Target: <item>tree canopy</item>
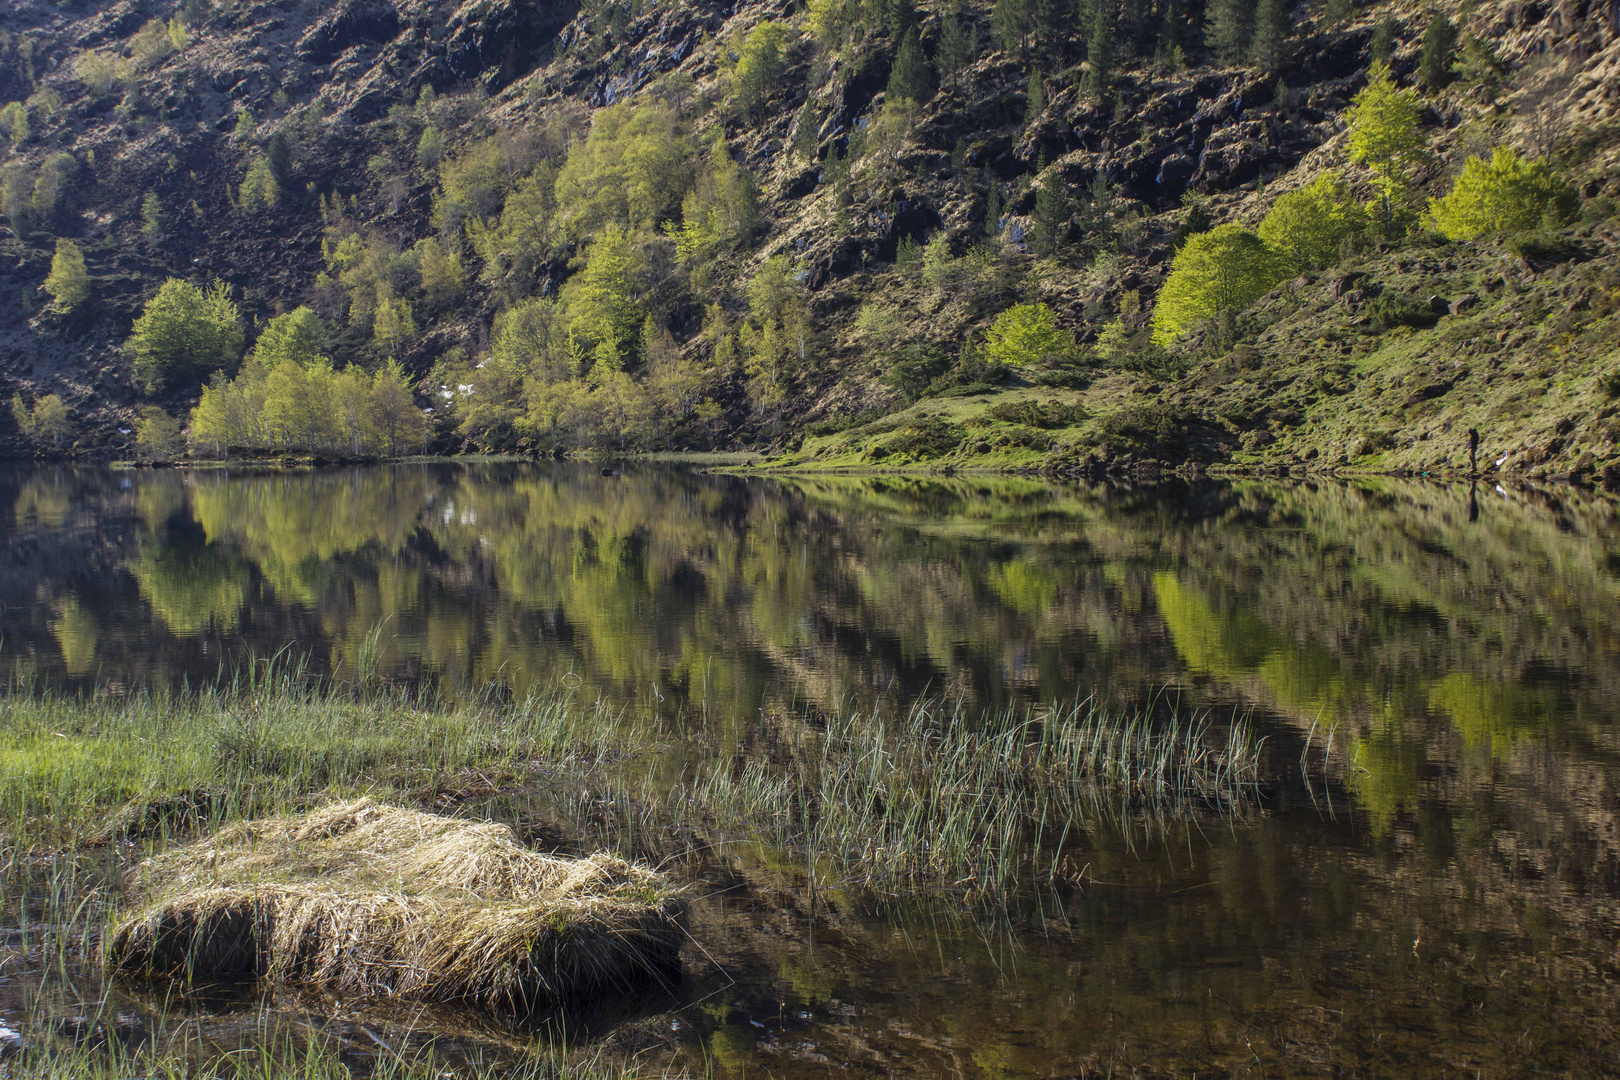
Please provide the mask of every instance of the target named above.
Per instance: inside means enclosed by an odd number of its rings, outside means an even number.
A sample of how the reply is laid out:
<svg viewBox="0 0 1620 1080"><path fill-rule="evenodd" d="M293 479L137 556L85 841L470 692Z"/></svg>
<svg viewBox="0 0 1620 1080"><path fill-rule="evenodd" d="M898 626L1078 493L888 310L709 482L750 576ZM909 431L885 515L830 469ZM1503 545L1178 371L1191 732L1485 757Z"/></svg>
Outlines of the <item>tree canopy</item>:
<svg viewBox="0 0 1620 1080"><path fill-rule="evenodd" d="M1366 226L1366 212L1345 181L1337 173L1329 172L1320 176L1309 185L1279 197L1258 228L1258 236L1285 259L1293 270L1319 269L1338 262L1344 241L1356 235Z"/></svg>
<svg viewBox="0 0 1620 1080"><path fill-rule="evenodd" d="M236 304L230 299L224 284L217 282L206 290L180 278L168 278L134 323L130 341L136 378L145 392L152 393L233 365L241 356L244 338Z"/></svg>
<svg viewBox="0 0 1620 1080"><path fill-rule="evenodd" d="M1158 297L1153 319L1155 343L1166 346L1202 324L1243 311L1287 274L1286 260L1265 244L1258 235L1235 224L1226 224L1189 238L1173 260L1172 269Z"/></svg>
<svg viewBox="0 0 1620 1080"><path fill-rule="evenodd" d="M1470 156L1451 191L1442 198L1429 200L1429 215L1436 229L1450 240L1472 240L1484 235L1511 233L1564 224L1573 216L1577 193L1542 160L1525 160L1509 148L1498 146L1489 162Z"/></svg>

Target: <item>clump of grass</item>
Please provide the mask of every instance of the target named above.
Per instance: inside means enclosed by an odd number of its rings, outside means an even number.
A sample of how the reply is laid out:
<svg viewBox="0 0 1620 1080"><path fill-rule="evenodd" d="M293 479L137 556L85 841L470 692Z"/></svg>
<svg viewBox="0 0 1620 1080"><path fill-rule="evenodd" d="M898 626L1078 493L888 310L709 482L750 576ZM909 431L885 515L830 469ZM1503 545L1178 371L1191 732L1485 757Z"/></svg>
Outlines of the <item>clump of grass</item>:
<svg viewBox="0 0 1620 1080"><path fill-rule="evenodd" d="M186 977L257 977L279 984L303 984L351 995L379 995L426 1001L463 1001L518 1013L632 988L677 967L685 904L667 879L642 865L601 854L579 859L543 855L525 849L506 826L467 822L362 800L295 815L237 823L204 840L155 855L139 867L137 892L146 900L142 910L116 927L106 945L106 964L121 973Z"/></svg>

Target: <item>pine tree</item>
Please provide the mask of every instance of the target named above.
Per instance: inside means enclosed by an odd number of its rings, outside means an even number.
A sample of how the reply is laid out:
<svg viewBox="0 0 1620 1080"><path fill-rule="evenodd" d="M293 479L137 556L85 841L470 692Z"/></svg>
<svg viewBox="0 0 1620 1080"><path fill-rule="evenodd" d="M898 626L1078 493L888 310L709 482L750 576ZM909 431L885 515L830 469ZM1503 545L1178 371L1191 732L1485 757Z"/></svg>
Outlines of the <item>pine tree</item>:
<svg viewBox="0 0 1620 1080"><path fill-rule="evenodd" d="M1245 56L1252 36L1255 11L1255 0L1211 0L1206 31L1207 43L1218 59L1227 64L1240 63Z"/></svg>
<svg viewBox="0 0 1620 1080"><path fill-rule="evenodd" d="M1370 42L1370 54L1372 62L1380 62L1387 65L1393 58L1397 28L1394 16L1387 15L1375 25Z"/></svg>
<svg viewBox="0 0 1620 1080"><path fill-rule="evenodd" d="M1072 211L1066 185L1056 169L1046 170L1036 196L1034 211L1034 239L1036 250L1044 254L1050 254L1056 251L1065 239Z"/></svg>
<svg viewBox="0 0 1620 1080"><path fill-rule="evenodd" d="M1418 81L1423 88L1431 92L1441 89L1451 81L1450 62L1457 43L1458 33L1456 27L1443 12L1434 12L1431 17L1422 42Z"/></svg>
<svg viewBox="0 0 1620 1080"><path fill-rule="evenodd" d="M1026 127L1034 123L1045 110L1047 101L1044 78L1039 69L1032 68L1026 93L1026 109L1024 121Z"/></svg>
<svg viewBox="0 0 1620 1080"><path fill-rule="evenodd" d="M265 157L272 175L279 186L285 188L290 184L292 177L292 141L285 131L279 129L270 136L265 149Z"/></svg>
<svg viewBox="0 0 1620 1080"><path fill-rule="evenodd" d="M1277 74L1287 61L1290 26L1287 0L1259 0L1256 10L1254 33L1250 48L1251 62L1266 74Z"/></svg>
<svg viewBox="0 0 1620 1080"><path fill-rule="evenodd" d="M989 180L989 188L985 218L985 229L988 236L993 239L999 237L1001 230L1001 223L1003 204L999 184L992 176Z"/></svg>
<svg viewBox="0 0 1620 1080"><path fill-rule="evenodd" d="M934 93L932 74L923 53L916 30L912 29L907 31L896 54L887 88L886 98L891 101L904 98L920 103L928 100Z"/></svg>
<svg viewBox="0 0 1620 1080"><path fill-rule="evenodd" d="M1030 0L996 0L992 18L992 25L995 36L1003 51L1023 56L1031 19Z"/></svg>
<svg viewBox="0 0 1620 1080"><path fill-rule="evenodd" d="M938 44L936 50L936 64L942 81L954 87L962 71L971 63L975 34L967 22L962 0L957 0L942 17Z"/></svg>
<svg viewBox="0 0 1620 1080"><path fill-rule="evenodd" d="M1087 48L1088 70L1087 78L1089 90L1093 98L1100 101L1106 96L1112 72L1113 60L1113 21L1112 4L1107 0L1096 0Z"/></svg>

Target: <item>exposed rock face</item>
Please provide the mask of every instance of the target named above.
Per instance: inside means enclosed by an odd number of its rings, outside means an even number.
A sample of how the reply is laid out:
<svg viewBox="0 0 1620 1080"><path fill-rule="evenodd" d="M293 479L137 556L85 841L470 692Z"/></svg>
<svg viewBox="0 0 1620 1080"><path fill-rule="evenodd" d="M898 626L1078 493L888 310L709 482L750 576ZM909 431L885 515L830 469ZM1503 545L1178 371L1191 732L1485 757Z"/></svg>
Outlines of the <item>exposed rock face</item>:
<svg viewBox="0 0 1620 1080"><path fill-rule="evenodd" d="M399 13L389 0L348 0L309 29L298 41L294 54L301 60L316 64L327 64L349 48L365 43L388 42L398 34L400 27Z"/></svg>

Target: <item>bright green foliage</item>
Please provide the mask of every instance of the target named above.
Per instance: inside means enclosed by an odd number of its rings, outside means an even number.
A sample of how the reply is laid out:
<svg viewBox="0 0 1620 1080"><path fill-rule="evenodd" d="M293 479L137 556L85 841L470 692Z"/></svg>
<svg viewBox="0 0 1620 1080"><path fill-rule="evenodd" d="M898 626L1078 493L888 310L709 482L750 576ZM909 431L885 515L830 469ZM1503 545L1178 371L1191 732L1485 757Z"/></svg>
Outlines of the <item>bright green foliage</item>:
<svg viewBox="0 0 1620 1080"><path fill-rule="evenodd" d="M519 181L506 200L498 219L487 223L476 218L467 220L466 231L474 250L485 265L481 277L514 298L528 295L558 241L556 223L555 172L549 162L542 162L533 173ZM428 272L424 263L423 280L426 289Z"/></svg>
<svg viewBox="0 0 1620 1080"><path fill-rule="evenodd" d="M128 77L128 72L122 70L118 62L102 53L94 51L86 51L75 58L73 66L75 76L84 84L94 100L104 97L110 93L115 82Z"/></svg>
<svg viewBox="0 0 1620 1080"><path fill-rule="evenodd" d="M145 406L135 422L136 447L143 456L151 460L168 461L178 458L184 449L181 422L156 406Z"/></svg>
<svg viewBox="0 0 1620 1080"><path fill-rule="evenodd" d="M300 365L309 363L326 352L327 328L318 315L309 307L301 306L292 311L271 319L260 334L250 355L249 364L271 369L284 360L290 359Z"/></svg>
<svg viewBox="0 0 1620 1080"><path fill-rule="evenodd" d="M1039 364L1048 358L1065 356L1072 350L1073 342L1069 333L1057 326L1052 310L1043 303L1014 305L1000 313L986 332L984 359L990 363L1011 366L1031 366Z"/></svg>
<svg viewBox="0 0 1620 1080"><path fill-rule="evenodd" d="M636 299L643 292L644 260L626 232L615 224L604 227L585 251L583 267L568 280L558 297L563 310L567 347L575 372L581 375L622 371L635 366L639 360L643 316Z"/></svg>
<svg viewBox="0 0 1620 1080"><path fill-rule="evenodd" d="M1429 214L1437 230L1450 240L1471 240L1487 234L1503 234L1563 225L1573 218L1577 200L1575 190L1543 161L1522 159L1508 147L1497 146L1489 163L1477 157L1470 157L1453 188L1444 198L1429 201Z"/></svg>
<svg viewBox="0 0 1620 1080"><path fill-rule="evenodd" d="M933 76L925 58L915 29L909 29L901 42L893 63L885 97L892 99L903 98L921 103L927 101L934 93Z"/></svg>
<svg viewBox="0 0 1620 1080"><path fill-rule="evenodd" d="M31 133L28 108L24 102L13 101L0 108L0 131L4 131L14 147L26 141Z"/></svg>
<svg viewBox="0 0 1620 1080"><path fill-rule="evenodd" d="M183 51L188 45L190 41L190 32L181 13L177 12L170 20L167 26L167 35L174 51Z"/></svg>
<svg viewBox="0 0 1620 1080"><path fill-rule="evenodd" d="M134 323L129 345L135 353L135 378L148 394L233 365L242 353L243 336L236 304L229 297L223 283L216 283L206 291L182 279L168 278Z"/></svg>
<svg viewBox="0 0 1620 1080"><path fill-rule="evenodd" d="M465 293L466 275L460 252L454 248L448 248L436 239L426 238L417 242L414 249L425 307L429 314L442 313L455 305Z"/></svg>
<svg viewBox="0 0 1620 1080"><path fill-rule="evenodd" d="M143 198L141 205L142 233L151 240L161 236L163 229L163 211L161 201L155 192L148 192Z"/></svg>
<svg viewBox="0 0 1620 1080"><path fill-rule="evenodd" d="M1235 224L1227 224L1188 238L1174 259L1171 272L1159 294L1153 320L1155 343L1166 347L1199 325L1241 312L1278 283L1288 272L1285 259L1268 247L1259 236Z"/></svg>
<svg viewBox="0 0 1620 1080"><path fill-rule="evenodd" d="M464 222L471 220L485 221L498 212L506 195L516 181L514 162L499 139L489 138L471 145L454 158L442 161L439 168L440 188L434 200L433 224L449 237L459 233Z"/></svg>
<svg viewBox="0 0 1620 1080"><path fill-rule="evenodd" d="M274 208L279 201L281 192L268 159L257 155L250 163L239 191L239 200L244 210L252 211L266 211Z"/></svg>
<svg viewBox="0 0 1620 1080"><path fill-rule="evenodd" d="M674 114L660 103L638 106L624 103L596 112L588 138L571 150L557 177L555 188L562 234L580 239L611 222L626 230L653 227L674 215L693 180L689 143Z"/></svg>
<svg viewBox="0 0 1620 1080"><path fill-rule="evenodd" d="M766 261L749 285L749 317L739 332L745 374L749 377L751 394L761 411L774 410L785 401L794 378L809 360L813 324L807 296L786 255L777 255Z"/></svg>
<svg viewBox="0 0 1620 1080"><path fill-rule="evenodd" d="M760 219L755 185L749 173L733 159L722 136L718 132L710 150L708 167L698 173L695 186L682 202L680 228L671 230L676 239L678 257L687 262L727 247L734 247L745 243L758 227Z"/></svg>
<svg viewBox="0 0 1620 1080"><path fill-rule="evenodd" d="M337 371L326 357L313 350L318 320L304 308L274 321L235 380L220 373L206 386L191 419L192 439L220 457L229 457L232 447L264 451L394 455L420 445L429 423L414 401L408 380L395 360L388 360L373 377L354 364Z"/></svg>
<svg viewBox="0 0 1620 1080"><path fill-rule="evenodd" d="M412 305L407 301L390 296L380 297L373 323L373 332L376 343L385 351L397 351L415 337L418 331Z"/></svg>
<svg viewBox="0 0 1620 1080"><path fill-rule="evenodd" d="M54 307L59 311L66 312L71 311L90 297L90 282L82 252L71 240L58 239L49 274L44 283L44 289L53 296Z"/></svg>
<svg viewBox="0 0 1620 1080"><path fill-rule="evenodd" d="M417 161L425 169L432 169L437 167L445 153L446 145L442 131L436 126L430 125L424 129L415 149Z"/></svg>
<svg viewBox="0 0 1620 1080"><path fill-rule="evenodd" d="M1370 69L1368 84L1356 96L1346 113L1351 159L1370 168L1382 195L1386 229L1393 224L1395 203L1406 192L1408 172L1425 158L1425 140L1421 130L1422 100L1415 91L1398 89L1386 64L1375 60Z"/></svg>
<svg viewBox="0 0 1620 1080"><path fill-rule="evenodd" d="M19 395L14 395L11 401L12 415L22 435L37 447L48 445L53 449L59 449L64 440L70 437L73 425L66 405L58 395L53 393L37 399L31 410L26 406Z"/></svg>
<svg viewBox="0 0 1620 1080"><path fill-rule="evenodd" d="M1292 270L1318 269L1338 263L1345 240L1359 234L1366 226L1366 212L1346 182L1336 173L1328 172L1305 187L1280 196L1259 227L1258 234L1267 245L1281 255Z"/></svg>
<svg viewBox="0 0 1620 1080"><path fill-rule="evenodd" d="M137 69L147 69L157 66L175 49L170 39L167 24L159 19L153 18L144 24L130 40L130 53Z"/></svg>
<svg viewBox="0 0 1620 1080"><path fill-rule="evenodd" d="M741 50L733 76L733 85L736 102L743 111L752 112L760 108L765 102L780 76L784 61L783 53L787 42L787 30L781 25L769 19L759 23L750 33Z"/></svg>

